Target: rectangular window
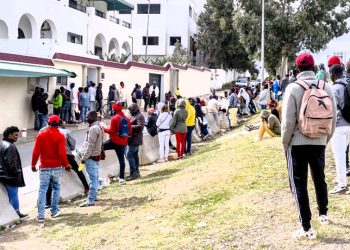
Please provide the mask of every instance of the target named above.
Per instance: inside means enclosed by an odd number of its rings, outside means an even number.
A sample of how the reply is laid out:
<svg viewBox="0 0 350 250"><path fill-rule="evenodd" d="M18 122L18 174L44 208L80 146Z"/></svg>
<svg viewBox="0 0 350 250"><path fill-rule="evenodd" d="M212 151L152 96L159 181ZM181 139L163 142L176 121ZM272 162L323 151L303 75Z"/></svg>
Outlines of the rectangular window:
<svg viewBox="0 0 350 250"><path fill-rule="evenodd" d="M119 10L119 14L131 14L131 10Z"/></svg>
<svg viewBox="0 0 350 250"><path fill-rule="evenodd" d="M67 41L71 43L79 44L83 44L83 36L69 32L67 34Z"/></svg>
<svg viewBox="0 0 350 250"><path fill-rule="evenodd" d="M189 6L189 16L192 17L192 8L193 7Z"/></svg>
<svg viewBox="0 0 350 250"><path fill-rule="evenodd" d="M155 37L149 36L148 39L148 45L159 45L159 37ZM143 45L146 45L146 41L147 37L144 36L143 39Z"/></svg>
<svg viewBox="0 0 350 250"><path fill-rule="evenodd" d="M44 89L44 92L48 92L49 77L41 77L43 78L35 77L29 77L28 80L28 93L34 93L35 87L39 87Z"/></svg>
<svg viewBox="0 0 350 250"><path fill-rule="evenodd" d="M138 4L137 7L137 13L140 14L148 14L148 4ZM150 14L160 14L161 9L161 5L159 4L150 4Z"/></svg>
<svg viewBox="0 0 350 250"><path fill-rule="evenodd" d="M68 81L68 77L64 76L58 76L56 80L56 85L63 85L67 86Z"/></svg>
<svg viewBox="0 0 350 250"><path fill-rule="evenodd" d="M170 46L174 46L178 41L181 45L181 37L170 37Z"/></svg>

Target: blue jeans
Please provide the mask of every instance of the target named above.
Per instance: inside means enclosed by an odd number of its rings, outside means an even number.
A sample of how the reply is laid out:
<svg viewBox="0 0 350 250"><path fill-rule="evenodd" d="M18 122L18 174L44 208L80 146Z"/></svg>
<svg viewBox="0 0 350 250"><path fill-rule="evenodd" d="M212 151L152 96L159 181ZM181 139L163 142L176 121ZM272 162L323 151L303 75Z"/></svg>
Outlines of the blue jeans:
<svg viewBox="0 0 350 250"><path fill-rule="evenodd" d="M87 173L88 173L90 181L89 184L89 192L88 196L87 201L89 204L95 204L96 196L97 198L97 193L99 185L99 162L91 159L88 159L85 165Z"/></svg>
<svg viewBox="0 0 350 250"><path fill-rule="evenodd" d="M17 212L19 212L19 206L18 191L18 187L9 185L6 185L6 188L8 193L9 201L12 206L16 211Z"/></svg>
<svg viewBox="0 0 350 250"><path fill-rule="evenodd" d="M53 192L52 200L51 205L51 214L53 214L57 213L58 209L58 205L60 197L60 193L61 179L63 175L63 170L60 166L55 168L44 168L40 169L39 177L40 179L39 195L38 202L38 218L44 220L45 216L46 194L49 186L51 185Z"/></svg>
<svg viewBox="0 0 350 250"><path fill-rule="evenodd" d="M39 113L38 118L39 116L39 121L40 127L39 125L39 130L46 126L47 124L47 115Z"/></svg>
<svg viewBox="0 0 350 250"><path fill-rule="evenodd" d="M82 107L81 110L81 118L82 122L85 122L88 111L89 113L90 108L88 107Z"/></svg>
<svg viewBox="0 0 350 250"><path fill-rule="evenodd" d="M64 101L62 106L61 113L61 119L66 122L68 122L69 118L70 102L71 101Z"/></svg>
<svg viewBox="0 0 350 250"><path fill-rule="evenodd" d="M137 174L139 174L139 156L138 154L139 150L139 146L128 146L127 149L127 153L126 157L129 163L130 167L130 175Z"/></svg>
<svg viewBox="0 0 350 250"><path fill-rule="evenodd" d="M259 105L261 106L261 110L266 110L267 106L268 105Z"/></svg>
<svg viewBox="0 0 350 250"><path fill-rule="evenodd" d="M192 133L195 127L196 126L187 126L186 141L186 148L185 153L191 153L192 136Z"/></svg>
<svg viewBox="0 0 350 250"><path fill-rule="evenodd" d="M34 130L39 131L40 130L39 127L39 122L38 111L35 111L34 114Z"/></svg>

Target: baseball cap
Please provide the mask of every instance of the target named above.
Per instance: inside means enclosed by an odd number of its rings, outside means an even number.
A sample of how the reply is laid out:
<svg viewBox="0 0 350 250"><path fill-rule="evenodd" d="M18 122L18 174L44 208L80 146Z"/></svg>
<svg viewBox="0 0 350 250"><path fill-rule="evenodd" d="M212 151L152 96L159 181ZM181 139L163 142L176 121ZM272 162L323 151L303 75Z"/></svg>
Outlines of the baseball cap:
<svg viewBox="0 0 350 250"><path fill-rule="evenodd" d="M49 125L54 126L58 126L60 122L60 117L56 115L51 115L48 120Z"/></svg>
<svg viewBox="0 0 350 250"><path fill-rule="evenodd" d="M298 56L297 57L295 63L297 67L304 67L313 66L314 64L314 59L312 55L308 53L303 53Z"/></svg>
<svg viewBox="0 0 350 250"><path fill-rule="evenodd" d="M337 56L333 56L329 58L328 63L328 67L330 67L336 64L339 64L340 66L341 62L341 61L339 57Z"/></svg>
<svg viewBox="0 0 350 250"><path fill-rule="evenodd" d="M117 102L114 104L113 103L112 109L115 111L121 111L123 109L123 105L122 102L119 101Z"/></svg>

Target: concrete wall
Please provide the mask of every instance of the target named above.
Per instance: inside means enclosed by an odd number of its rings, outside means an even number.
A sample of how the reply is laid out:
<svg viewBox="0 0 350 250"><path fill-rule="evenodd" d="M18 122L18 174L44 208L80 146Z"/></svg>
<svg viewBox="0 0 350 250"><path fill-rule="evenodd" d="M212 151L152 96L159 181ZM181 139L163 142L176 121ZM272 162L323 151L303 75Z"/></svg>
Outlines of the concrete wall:
<svg viewBox="0 0 350 250"><path fill-rule="evenodd" d="M208 71L204 71L204 72L188 68L190 69L184 70L180 70L179 73L179 84L180 94L185 97L190 97L208 94L210 91L210 74L212 74Z"/></svg>

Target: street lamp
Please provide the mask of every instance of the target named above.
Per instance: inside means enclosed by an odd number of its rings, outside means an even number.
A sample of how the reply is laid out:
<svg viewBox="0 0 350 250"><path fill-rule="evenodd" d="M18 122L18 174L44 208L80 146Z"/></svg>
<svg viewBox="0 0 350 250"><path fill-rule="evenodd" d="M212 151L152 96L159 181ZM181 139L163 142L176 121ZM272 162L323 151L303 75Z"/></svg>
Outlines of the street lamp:
<svg viewBox="0 0 350 250"><path fill-rule="evenodd" d="M261 79L262 77L261 82L263 83L265 78L264 74L265 72L264 62L265 60L265 19L264 21L265 17L265 0L262 0L262 26L261 43L261 62L262 66ZM264 84L261 84L261 87L263 87L262 85Z"/></svg>
<svg viewBox="0 0 350 250"><path fill-rule="evenodd" d="M150 0L146 0L148 1L148 9L147 24L147 28L146 37L146 41L145 56L145 60L147 60L148 54L148 42L149 28L149 24L150 8Z"/></svg>

